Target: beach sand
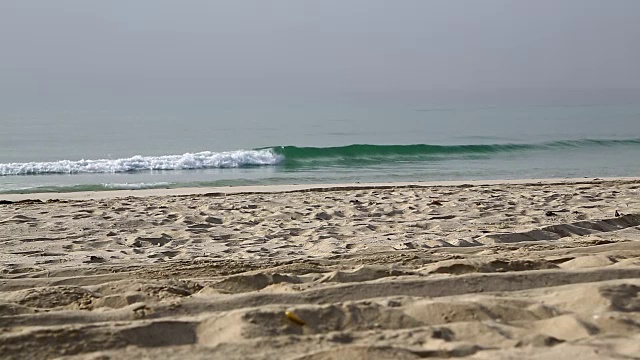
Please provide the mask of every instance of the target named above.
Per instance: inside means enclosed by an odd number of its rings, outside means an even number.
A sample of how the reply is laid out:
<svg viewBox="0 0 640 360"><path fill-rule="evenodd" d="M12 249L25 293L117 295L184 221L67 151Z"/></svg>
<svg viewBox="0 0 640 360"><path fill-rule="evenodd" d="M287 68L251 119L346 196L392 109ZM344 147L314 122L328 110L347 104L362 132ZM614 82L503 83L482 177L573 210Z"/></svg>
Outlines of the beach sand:
<svg viewBox="0 0 640 360"><path fill-rule="evenodd" d="M402 359L452 357L475 359L545 359L571 356L577 359L634 357L640 355L640 179L574 179L485 182L329 185L59 194L0 195L0 358L143 359Z"/></svg>

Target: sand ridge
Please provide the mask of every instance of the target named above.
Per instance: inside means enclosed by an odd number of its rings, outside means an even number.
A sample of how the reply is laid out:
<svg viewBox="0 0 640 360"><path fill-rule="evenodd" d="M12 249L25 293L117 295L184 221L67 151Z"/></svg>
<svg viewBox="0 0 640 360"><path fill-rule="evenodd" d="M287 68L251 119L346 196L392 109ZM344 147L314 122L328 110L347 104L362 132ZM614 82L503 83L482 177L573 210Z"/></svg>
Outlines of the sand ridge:
<svg viewBox="0 0 640 360"><path fill-rule="evenodd" d="M591 181L523 183L373 186L368 185L289 192L214 193L40 200L12 199L0 205L0 358L42 357L101 358L226 358L277 359L466 357L471 358L552 358L569 354L586 358L636 356L640 349L640 246L640 181L633 179L612 179ZM284 316L287 310L301 320L304 325Z"/></svg>

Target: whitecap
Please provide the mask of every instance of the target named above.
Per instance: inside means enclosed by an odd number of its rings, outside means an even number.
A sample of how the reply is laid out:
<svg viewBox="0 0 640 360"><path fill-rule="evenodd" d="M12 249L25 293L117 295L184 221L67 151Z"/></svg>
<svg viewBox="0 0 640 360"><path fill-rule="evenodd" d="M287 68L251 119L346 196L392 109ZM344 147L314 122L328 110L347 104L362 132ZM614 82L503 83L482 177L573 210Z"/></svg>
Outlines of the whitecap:
<svg viewBox="0 0 640 360"><path fill-rule="evenodd" d="M270 149L261 149L259 150L241 150L225 152L216 152L206 151L195 153L187 153L180 155L148 156L137 155L129 158L114 159L80 160L63 160L48 162L6 163L0 164L0 175L4 176L13 175L60 174L95 173L118 173L151 170L183 170L221 168L234 168L246 166L274 165L282 161L284 157L275 153Z"/></svg>

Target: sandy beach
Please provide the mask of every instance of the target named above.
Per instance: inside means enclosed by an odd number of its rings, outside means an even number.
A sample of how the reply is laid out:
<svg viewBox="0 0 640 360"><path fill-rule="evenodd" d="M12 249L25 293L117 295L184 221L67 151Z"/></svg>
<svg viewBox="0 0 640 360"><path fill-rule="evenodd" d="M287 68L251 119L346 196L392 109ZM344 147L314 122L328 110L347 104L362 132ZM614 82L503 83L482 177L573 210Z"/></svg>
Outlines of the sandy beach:
<svg viewBox="0 0 640 360"><path fill-rule="evenodd" d="M58 194L0 195L0 358L139 359L403 359L456 357L474 359L547 359L571 356L577 359L636 358L640 350L640 178L427 183L411 183L182 189Z"/></svg>

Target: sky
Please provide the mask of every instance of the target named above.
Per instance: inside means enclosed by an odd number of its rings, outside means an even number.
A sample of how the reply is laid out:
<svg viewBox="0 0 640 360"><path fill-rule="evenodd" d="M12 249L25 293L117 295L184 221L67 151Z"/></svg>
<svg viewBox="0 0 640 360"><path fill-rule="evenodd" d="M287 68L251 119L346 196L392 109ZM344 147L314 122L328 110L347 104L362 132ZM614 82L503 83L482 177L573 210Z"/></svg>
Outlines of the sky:
<svg viewBox="0 0 640 360"><path fill-rule="evenodd" d="M257 95L292 94L389 93L441 91L489 92L502 89L581 89L588 92L609 89L640 89L640 21L640 1L634 0L297 0L55 0L1 0L0 8L0 104L27 99L37 102L58 97L151 96L214 96L222 94Z"/></svg>

